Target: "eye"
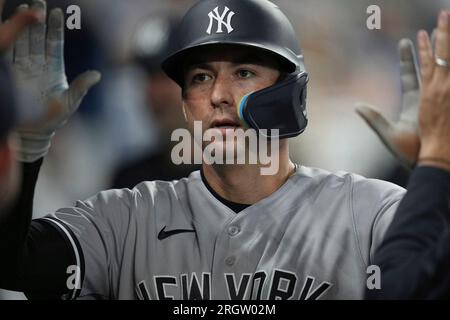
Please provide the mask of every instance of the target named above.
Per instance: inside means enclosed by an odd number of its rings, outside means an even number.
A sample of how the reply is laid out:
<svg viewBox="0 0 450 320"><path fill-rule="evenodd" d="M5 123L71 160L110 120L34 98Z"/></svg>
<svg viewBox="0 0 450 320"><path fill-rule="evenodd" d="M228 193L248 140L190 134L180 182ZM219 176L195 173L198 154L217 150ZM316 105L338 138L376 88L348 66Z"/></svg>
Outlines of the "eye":
<svg viewBox="0 0 450 320"><path fill-rule="evenodd" d="M211 76L205 73L196 73L192 78L192 82L195 83L202 83L207 81L211 79Z"/></svg>
<svg viewBox="0 0 450 320"><path fill-rule="evenodd" d="M253 72L246 69L240 69L242 70L238 70L238 76L241 78L249 78L255 75L255 73L253 73Z"/></svg>

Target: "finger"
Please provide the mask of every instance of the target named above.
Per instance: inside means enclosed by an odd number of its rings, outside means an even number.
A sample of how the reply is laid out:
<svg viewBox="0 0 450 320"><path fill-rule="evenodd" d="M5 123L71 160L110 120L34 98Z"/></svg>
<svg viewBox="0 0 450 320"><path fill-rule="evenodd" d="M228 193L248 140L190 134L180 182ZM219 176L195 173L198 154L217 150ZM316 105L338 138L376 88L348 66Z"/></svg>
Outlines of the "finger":
<svg viewBox="0 0 450 320"><path fill-rule="evenodd" d="M68 91L69 106L75 109L69 110L72 114L78 107L83 97L86 95L90 88L100 81L102 75L97 71L87 71L77 77L70 85Z"/></svg>
<svg viewBox="0 0 450 320"><path fill-rule="evenodd" d="M411 91L415 91L419 89L419 79L417 71L417 66L415 54L414 50L414 46L411 40L404 38L399 41L398 49L400 57L400 65L401 81L404 94Z"/></svg>
<svg viewBox="0 0 450 320"><path fill-rule="evenodd" d="M4 50L8 47L13 45L14 41L18 38L19 34L29 25L38 21L39 17L36 13L31 11L27 11L25 9L20 11L9 20L4 23L0 25L0 51Z"/></svg>
<svg viewBox="0 0 450 320"><path fill-rule="evenodd" d="M26 25L23 29L23 31L18 37L15 44L15 51L14 56L16 64L17 63L23 63L25 59L29 58L30 31L30 27ZM22 16L29 8L27 4L23 4L18 7L18 10L17 17ZM13 19L12 18L10 22L11 24Z"/></svg>
<svg viewBox="0 0 450 320"><path fill-rule="evenodd" d="M429 82L434 72L435 63L434 62L433 54L429 38L427 33L424 29L418 32L417 38L418 44L418 49L421 67L421 72L422 82Z"/></svg>
<svg viewBox="0 0 450 320"><path fill-rule="evenodd" d="M356 104L356 111L372 129L377 135L385 146L397 157L398 157L403 164L408 167L414 162L409 159L414 157L409 149L415 149L409 147L412 139L407 139L407 141L402 141L402 135L392 123L386 119L370 105L363 103ZM401 147L406 145L407 148ZM409 136L414 136L414 134Z"/></svg>
<svg viewBox="0 0 450 320"><path fill-rule="evenodd" d="M434 28L431 35L431 47L433 51L433 48L435 48L436 40L436 36L437 28Z"/></svg>
<svg viewBox="0 0 450 320"><path fill-rule="evenodd" d="M46 43L46 57L49 68L56 70L63 70L64 66L64 29L63 13L61 9L57 8L58 9L53 9L50 13L48 23L48 31Z"/></svg>
<svg viewBox="0 0 450 320"><path fill-rule="evenodd" d="M46 23L46 3L41 0L33 0L32 5L32 9L40 15L42 19L37 23L31 26L30 35L30 53L32 56L34 62L43 65L45 62L45 45Z"/></svg>
<svg viewBox="0 0 450 320"><path fill-rule="evenodd" d="M377 111L376 111L374 107L368 104L364 103L359 103L355 105L356 109L355 110L359 116L360 115L373 130L384 140L390 135L393 130L393 125L387 120Z"/></svg>
<svg viewBox="0 0 450 320"><path fill-rule="evenodd" d="M435 56L440 59L446 60L450 60L450 43L449 38L450 40L449 29L449 17L446 11L441 11L438 18L438 28L436 33ZM448 68L441 66L437 65L436 68L437 72L440 74L446 73L448 70Z"/></svg>

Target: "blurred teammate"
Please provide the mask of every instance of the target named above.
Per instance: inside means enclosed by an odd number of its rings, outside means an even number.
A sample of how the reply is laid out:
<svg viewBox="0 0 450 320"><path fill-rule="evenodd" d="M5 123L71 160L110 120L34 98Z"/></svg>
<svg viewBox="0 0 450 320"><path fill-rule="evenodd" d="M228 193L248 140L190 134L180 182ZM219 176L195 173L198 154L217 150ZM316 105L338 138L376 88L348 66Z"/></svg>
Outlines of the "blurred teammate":
<svg viewBox="0 0 450 320"><path fill-rule="evenodd" d="M159 133L159 144L153 149L134 161L122 164L114 175L112 188L132 188L142 181L163 180L174 180L186 177L193 171L200 167L193 165L174 165L171 159L171 151L174 144L170 141L171 134L175 129L187 127L181 109L182 102L180 88L161 70L161 63L169 52L169 43L173 40L177 19L163 14L149 18L139 27L135 36L133 56L138 65L145 70L146 76L145 92L148 111L155 120Z"/></svg>

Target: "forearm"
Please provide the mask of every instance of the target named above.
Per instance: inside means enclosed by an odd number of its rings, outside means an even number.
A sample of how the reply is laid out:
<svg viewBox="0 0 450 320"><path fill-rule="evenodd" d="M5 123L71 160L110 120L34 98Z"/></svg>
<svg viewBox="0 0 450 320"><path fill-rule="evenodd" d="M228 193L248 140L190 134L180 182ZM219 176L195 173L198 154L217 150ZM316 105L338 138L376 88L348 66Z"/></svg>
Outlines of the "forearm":
<svg viewBox="0 0 450 320"><path fill-rule="evenodd" d="M62 232L44 219L32 221L32 214L34 191L40 168L42 164L42 159L35 162L23 165L23 182L19 196L11 213L0 227L0 288L25 292L28 298L37 299L60 299L71 290L67 286L67 271L69 266L76 265L76 259L67 239Z"/></svg>
<svg viewBox="0 0 450 320"><path fill-rule="evenodd" d="M450 172L436 167L427 167L423 166L418 168L413 172L407 192L398 209L395 217L375 257L375 264L381 268L381 290L372 290L367 292L367 298L378 299L394 298L398 299L415 298L424 298L432 296L437 289L442 290L442 283L439 279L445 276L446 272L439 271L443 265L448 265L450 258L450 245L445 239L449 239L450 211L449 201L450 195Z"/></svg>
<svg viewBox="0 0 450 320"><path fill-rule="evenodd" d="M2 222L0 226L0 260L2 261L0 265L0 287L5 288L14 289L21 284L16 282L18 282L19 275L18 274L24 254L26 245L26 241L30 226L32 217L34 192L40 168L42 164L42 159L33 163L23 164L21 189L11 210L6 218Z"/></svg>

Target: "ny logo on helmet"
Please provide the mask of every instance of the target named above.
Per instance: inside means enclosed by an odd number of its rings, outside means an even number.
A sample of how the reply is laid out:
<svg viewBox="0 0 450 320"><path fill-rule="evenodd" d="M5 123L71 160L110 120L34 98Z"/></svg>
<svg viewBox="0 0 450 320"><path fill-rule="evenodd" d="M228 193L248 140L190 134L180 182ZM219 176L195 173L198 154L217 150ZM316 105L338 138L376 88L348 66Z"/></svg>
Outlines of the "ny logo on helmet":
<svg viewBox="0 0 450 320"><path fill-rule="evenodd" d="M213 10L208 13L208 15L209 19L210 19L208 28L206 32L211 35L212 28L215 20L216 22L217 20L217 29L216 33L223 33L222 26L225 26L229 35L234 29L231 25L231 20L235 13L225 6L224 10L221 15L219 12L219 7L217 7ZM225 19L227 20L225 23Z"/></svg>

